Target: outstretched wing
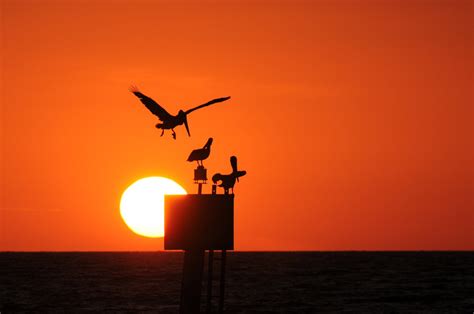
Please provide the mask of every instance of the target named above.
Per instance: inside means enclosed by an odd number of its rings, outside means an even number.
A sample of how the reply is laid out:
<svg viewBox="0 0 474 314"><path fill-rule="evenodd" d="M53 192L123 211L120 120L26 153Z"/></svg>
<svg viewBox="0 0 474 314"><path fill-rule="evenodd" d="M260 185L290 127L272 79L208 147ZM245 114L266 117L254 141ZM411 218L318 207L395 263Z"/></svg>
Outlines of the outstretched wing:
<svg viewBox="0 0 474 314"><path fill-rule="evenodd" d="M172 117L167 111L152 99L145 95L140 92L137 88L132 86L130 90L134 95L138 97L143 104L155 115L162 121L168 120Z"/></svg>
<svg viewBox="0 0 474 314"><path fill-rule="evenodd" d="M186 111L185 113L188 114L196 110L213 104L225 101L231 98L229 95L228 97L226 97L214 99L206 103L193 108Z"/></svg>
<svg viewBox="0 0 474 314"><path fill-rule="evenodd" d="M237 178L238 181L238 178L243 176L246 175L246 171L238 171L235 173L235 177Z"/></svg>
<svg viewBox="0 0 474 314"><path fill-rule="evenodd" d="M231 166L234 173L237 172L237 157L235 156L231 156L230 159Z"/></svg>

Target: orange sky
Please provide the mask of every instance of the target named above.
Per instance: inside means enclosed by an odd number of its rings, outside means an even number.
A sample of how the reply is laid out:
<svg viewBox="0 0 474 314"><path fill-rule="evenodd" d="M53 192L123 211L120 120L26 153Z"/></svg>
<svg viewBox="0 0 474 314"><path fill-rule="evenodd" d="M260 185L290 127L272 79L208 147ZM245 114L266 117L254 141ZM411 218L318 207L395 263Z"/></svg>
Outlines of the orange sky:
<svg viewBox="0 0 474 314"><path fill-rule="evenodd" d="M135 1L5 1L1 2L1 157L0 250L163 250L163 240L137 237L123 224L118 207L123 189L139 178L154 175L170 177L191 192L197 191L191 179L195 165L185 161L191 149L202 146L210 135L214 137L213 153L206 164L210 174L227 171L229 155L238 155L240 167L249 173L236 185L235 242L236 250L393 250L474 249L474 196L473 1L259 1L209 2ZM191 138L186 137L184 127L177 128L178 141L173 141L170 135L160 138L155 119L127 89L132 83L174 113L217 97L232 95L231 101L190 114Z"/></svg>

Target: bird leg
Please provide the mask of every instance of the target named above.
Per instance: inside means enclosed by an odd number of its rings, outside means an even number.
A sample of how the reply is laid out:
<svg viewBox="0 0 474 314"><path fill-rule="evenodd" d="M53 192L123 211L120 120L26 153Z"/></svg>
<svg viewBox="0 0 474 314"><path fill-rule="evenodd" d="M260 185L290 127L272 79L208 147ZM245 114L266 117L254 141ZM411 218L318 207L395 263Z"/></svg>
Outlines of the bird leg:
<svg viewBox="0 0 474 314"><path fill-rule="evenodd" d="M176 139L176 134L173 128L172 130L172 135L173 139L177 140Z"/></svg>
<svg viewBox="0 0 474 314"><path fill-rule="evenodd" d="M161 138L164 134L164 129L162 129L162 132L160 136Z"/></svg>

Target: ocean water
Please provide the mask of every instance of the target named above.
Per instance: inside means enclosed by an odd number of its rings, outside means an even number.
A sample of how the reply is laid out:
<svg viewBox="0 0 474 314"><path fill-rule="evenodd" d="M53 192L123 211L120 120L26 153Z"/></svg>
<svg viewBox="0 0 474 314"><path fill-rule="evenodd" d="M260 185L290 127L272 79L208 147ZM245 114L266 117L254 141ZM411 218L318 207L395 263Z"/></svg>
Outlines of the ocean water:
<svg viewBox="0 0 474 314"><path fill-rule="evenodd" d="M225 308L227 313L438 313L474 313L474 252L228 252ZM179 308L183 254L178 252L151 252L109 253L92 252L88 253L0 253L0 313L26 312L59 313L105 312L112 313L177 313Z"/></svg>

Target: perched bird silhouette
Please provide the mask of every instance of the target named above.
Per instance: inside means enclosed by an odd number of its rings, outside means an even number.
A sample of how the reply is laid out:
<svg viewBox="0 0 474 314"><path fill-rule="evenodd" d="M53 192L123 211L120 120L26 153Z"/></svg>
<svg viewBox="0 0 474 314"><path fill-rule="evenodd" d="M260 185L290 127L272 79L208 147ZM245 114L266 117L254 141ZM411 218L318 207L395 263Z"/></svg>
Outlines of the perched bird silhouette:
<svg viewBox="0 0 474 314"><path fill-rule="evenodd" d="M191 137L187 120L187 115L196 110L210 105L228 100L231 96L220 98L214 99L208 102L198 106L190 109L186 111L180 110L176 116L174 116L169 113L155 101L149 97L143 94L139 91L137 87L133 86L129 89L134 95L138 97L143 104L155 115L164 123L158 123L155 127L162 130L161 137L166 129L171 129L173 138L176 139L176 134L174 130L175 127L184 124L186 128L188 135Z"/></svg>
<svg viewBox="0 0 474 314"><path fill-rule="evenodd" d="M233 188L235 184L236 180L239 181L239 177L246 175L246 171L238 171L237 168L237 157L234 156L230 157L230 161L232 168L232 173L225 175L218 173L216 173L212 178L212 180L216 185L219 180L222 183L217 186L223 187L226 194L228 194L230 188L231 190L232 188L232 195L233 193Z"/></svg>
<svg viewBox="0 0 474 314"><path fill-rule="evenodd" d="M213 138L209 138L205 145L202 148L193 150L190 154L187 160L187 161L191 162L193 161L197 161L198 167L199 165L203 166L203 160L207 159L209 157L213 140Z"/></svg>

